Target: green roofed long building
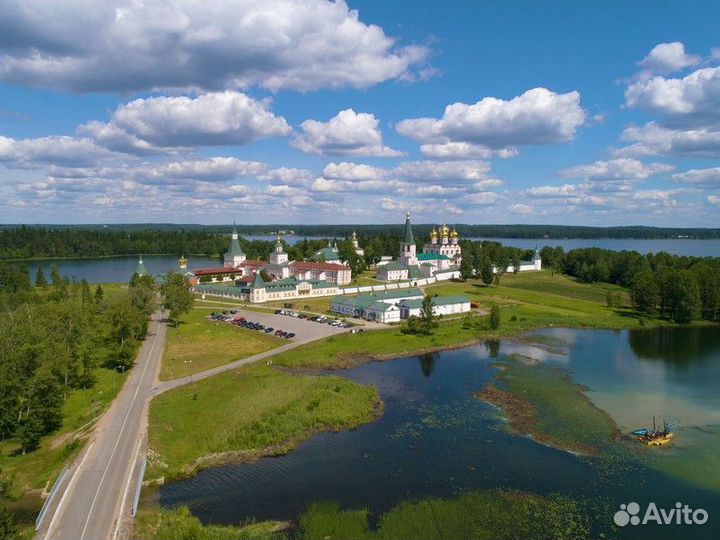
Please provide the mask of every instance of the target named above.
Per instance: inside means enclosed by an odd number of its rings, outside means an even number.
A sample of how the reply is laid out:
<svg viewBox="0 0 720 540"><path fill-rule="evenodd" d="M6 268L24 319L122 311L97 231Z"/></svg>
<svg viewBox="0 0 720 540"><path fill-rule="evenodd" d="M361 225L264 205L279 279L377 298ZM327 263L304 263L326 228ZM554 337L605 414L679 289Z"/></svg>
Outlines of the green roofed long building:
<svg viewBox="0 0 720 540"><path fill-rule="evenodd" d="M424 297L423 292L417 288L410 288L355 296L339 296L334 298L331 303L331 310L342 315L360 318L385 323L394 323L420 314ZM469 312L471 308L470 299L465 296L439 296L433 297L433 314L440 316Z"/></svg>

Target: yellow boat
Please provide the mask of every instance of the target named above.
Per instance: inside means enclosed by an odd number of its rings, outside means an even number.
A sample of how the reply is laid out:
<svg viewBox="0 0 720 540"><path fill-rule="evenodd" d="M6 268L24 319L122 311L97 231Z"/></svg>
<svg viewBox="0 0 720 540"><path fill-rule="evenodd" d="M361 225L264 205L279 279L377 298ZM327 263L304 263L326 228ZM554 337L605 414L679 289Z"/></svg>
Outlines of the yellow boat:
<svg viewBox="0 0 720 540"><path fill-rule="evenodd" d="M649 445L657 446L661 446L670 443L674 433L668 433L664 435L656 438L653 438L645 442Z"/></svg>

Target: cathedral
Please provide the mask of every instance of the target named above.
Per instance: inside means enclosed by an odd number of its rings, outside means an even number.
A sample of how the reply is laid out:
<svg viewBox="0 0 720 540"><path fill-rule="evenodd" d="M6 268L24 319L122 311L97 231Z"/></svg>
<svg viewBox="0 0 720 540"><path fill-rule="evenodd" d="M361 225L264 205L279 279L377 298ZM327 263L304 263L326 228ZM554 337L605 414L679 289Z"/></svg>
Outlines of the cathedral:
<svg viewBox="0 0 720 540"><path fill-rule="evenodd" d="M385 281L394 281L432 277L441 272L450 271L459 266L462 260L462 249L459 243L459 235L456 230L451 231L446 225L441 226L438 231L433 228L429 244L425 245L422 253L418 254L411 223L409 211L406 216L404 233L397 259L378 266L377 273L377 279Z"/></svg>

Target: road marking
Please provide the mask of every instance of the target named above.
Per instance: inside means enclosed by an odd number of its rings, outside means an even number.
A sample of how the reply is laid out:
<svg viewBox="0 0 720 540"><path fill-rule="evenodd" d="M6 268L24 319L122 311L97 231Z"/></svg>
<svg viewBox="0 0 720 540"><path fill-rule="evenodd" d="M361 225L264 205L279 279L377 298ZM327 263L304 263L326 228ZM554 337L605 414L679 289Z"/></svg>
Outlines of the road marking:
<svg viewBox="0 0 720 540"><path fill-rule="evenodd" d="M60 514L67 495L72 489L77 478L80 470L85 460L88 456L95 443L95 439L93 439L87 448L83 457L78 466L73 473L66 489L63 494L53 515L53 517L47 529L46 538L50 538L52 533L57 516Z"/></svg>
<svg viewBox="0 0 720 540"><path fill-rule="evenodd" d="M120 429L119 434L105 468L96 492L93 498L90 509L86 518L83 529L80 535L80 540L83 540L95 505L106 476L109 469L122 436L127 421L138 394L146 371L151 359L154 348L157 342L157 335L159 332L159 323L157 323L154 339L147 357L147 360L140 375L135 392L129 406L125 417Z"/></svg>
<svg viewBox="0 0 720 540"><path fill-rule="evenodd" d="M119 516L112 538L116 540L122 522L124 509L131 481L133 476L133 472L142 443L142 438L138 444L137 449L132 461L128 477L122 500Z"/></svg>

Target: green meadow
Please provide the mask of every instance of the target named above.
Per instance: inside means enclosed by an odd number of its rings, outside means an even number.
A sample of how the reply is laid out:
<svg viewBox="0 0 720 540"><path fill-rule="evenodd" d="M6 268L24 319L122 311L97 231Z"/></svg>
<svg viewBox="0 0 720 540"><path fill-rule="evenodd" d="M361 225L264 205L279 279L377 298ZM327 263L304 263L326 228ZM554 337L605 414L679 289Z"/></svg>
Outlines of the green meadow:
<svg viewBox="0 0 720 540"><path fill-rule="evenodd" d="M222 310L215 308L202 306L194 309L182 317L180 326L168 328L165 348L160 373L160 380L169 380L182 377L218 366L280 346L283 340L274 336L225 323L209 320L210 312Z"/></svg>

